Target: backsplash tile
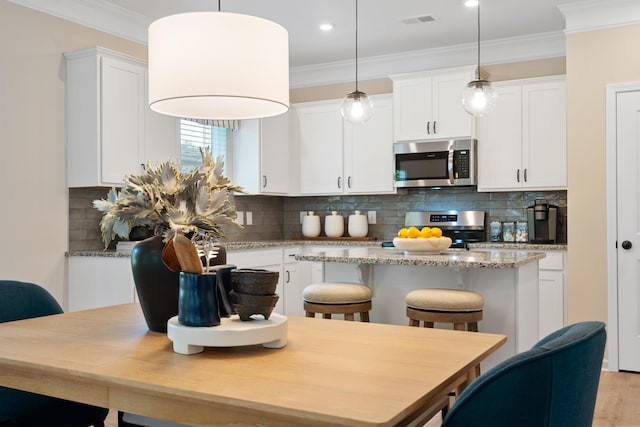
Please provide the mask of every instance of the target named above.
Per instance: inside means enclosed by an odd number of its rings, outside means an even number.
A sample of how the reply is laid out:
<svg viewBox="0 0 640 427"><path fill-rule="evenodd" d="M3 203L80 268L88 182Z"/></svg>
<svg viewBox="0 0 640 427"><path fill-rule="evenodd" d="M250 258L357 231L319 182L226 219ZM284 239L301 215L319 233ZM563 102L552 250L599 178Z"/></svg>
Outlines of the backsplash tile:
<svg viewBox="0 0 640 427"><path fill-rule="evenodd" d="M335 210L345 217L345 234L347 217L355 211L376 211L377 224L369 224L369 235L381 240L391 240L404 224L405 211L434 210L483 210L487 212L486 222L496 221L526 221L526 208L534 204L536 199L546 199L548 203L559 206L559 242L566 243L567 191L541 192L518 192L480 193L471 187L457 187L438 190L422 188L418 189L400 189L396 195L332 196L301 197L251 196L242 195L233 197L238 211L252 212L253 224L240 229L228 226L224 230L227 236L224 240L234 241L287 240L301 235L300 212L312 210L319 214L324 225L324 216ZM102 250L103 246L99 229L100 213L92 205L92 200L106 197L108 188L75 188L69 190L69 194L70 250Z"/></svg>

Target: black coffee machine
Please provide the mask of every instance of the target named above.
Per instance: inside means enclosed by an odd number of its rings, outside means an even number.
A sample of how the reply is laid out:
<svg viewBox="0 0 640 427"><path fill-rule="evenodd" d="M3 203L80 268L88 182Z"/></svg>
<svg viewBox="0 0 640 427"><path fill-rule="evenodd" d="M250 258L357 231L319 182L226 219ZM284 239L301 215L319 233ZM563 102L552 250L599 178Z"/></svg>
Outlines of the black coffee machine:
<svg viewBox="0 0 640 427"><path fill-rule="evenodd" d="M557 239L558 207L549 205L545 199L536 199L534 206L527 207L527 215L529 238L529 243L555 243Z"/></svg>

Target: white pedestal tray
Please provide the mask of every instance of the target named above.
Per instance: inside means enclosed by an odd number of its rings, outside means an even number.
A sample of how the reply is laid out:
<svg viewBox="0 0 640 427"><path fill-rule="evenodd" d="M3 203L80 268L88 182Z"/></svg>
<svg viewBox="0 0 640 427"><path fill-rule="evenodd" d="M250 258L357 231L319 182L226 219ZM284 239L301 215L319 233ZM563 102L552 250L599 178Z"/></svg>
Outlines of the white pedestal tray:
<svg viewBox="0 0 640 427"><path fill-rule="evenodd" d="M267 321L259 316L257 320L241 321L237 315L221 319L221 325L209 327L192 327L181 325L178 321L178 315L168 320L167 334L169 339L173 341L174 352L190 355L202 352L205 347L229 347L260 344L268 348L283 348L287 342L287 317L273 312Z"/></svg>

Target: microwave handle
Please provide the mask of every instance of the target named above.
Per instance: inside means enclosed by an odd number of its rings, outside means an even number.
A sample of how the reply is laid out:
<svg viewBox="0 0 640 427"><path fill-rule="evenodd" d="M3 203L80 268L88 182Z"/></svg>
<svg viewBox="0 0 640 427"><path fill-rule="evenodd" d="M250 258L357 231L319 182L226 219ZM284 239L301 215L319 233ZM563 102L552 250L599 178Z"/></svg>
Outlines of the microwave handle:
<svg viewBox="0 0 640 427"><path fill-rule="evenodd" d="M448 159L448 177L450 185L454 185L455 183L453 166L454 168L454 154L455 150L453 144L450 144L449 148Z"/></svg>

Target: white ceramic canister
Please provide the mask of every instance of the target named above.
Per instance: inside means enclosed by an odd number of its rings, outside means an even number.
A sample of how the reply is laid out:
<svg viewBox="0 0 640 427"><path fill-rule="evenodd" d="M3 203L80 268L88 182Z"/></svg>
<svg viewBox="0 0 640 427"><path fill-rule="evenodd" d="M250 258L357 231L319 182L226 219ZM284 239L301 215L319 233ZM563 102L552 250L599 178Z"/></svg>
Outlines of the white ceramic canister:
<svg viewBox="0 0 640 427"><path fill-rule="evenodd" d="M337 211L332 211L330 215L325 216L325 233L327 237L341 237L344 233L344 220L343 216L337 214Z"/></svg>
<svg viewBox="0 0 640 427"><path fill-rule="evenodd" d="M367 217L361 214L361 211L356 210L355 214L349 215L348 222L348 232L349 236L354 237L365 237L368 232L368 224Z"/></svg>
<svg viewBox="0 0 640 427"><path fill-rule="evenodd" d="M307 214L303 217L302 224L302 233L304 237L318 237L321 232L320 218L316 214L315 216L313 211L308 211Z"/></svg>

